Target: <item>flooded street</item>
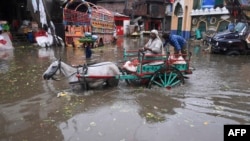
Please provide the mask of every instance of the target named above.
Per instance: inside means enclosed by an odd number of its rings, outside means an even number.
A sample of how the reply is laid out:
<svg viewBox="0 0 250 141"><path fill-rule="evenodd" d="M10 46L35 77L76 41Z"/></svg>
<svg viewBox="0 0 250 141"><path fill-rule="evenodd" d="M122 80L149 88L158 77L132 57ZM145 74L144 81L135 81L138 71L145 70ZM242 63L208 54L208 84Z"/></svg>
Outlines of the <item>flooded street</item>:
<svg viewBox="0 0 250 141"><path fill-rule="evenodd" d="M176 87L169 90L163 88L155 89L149 89L142 87L134 87L128 86L124 81L120 81L118 87L98 90L91 90L87 92L81 91L72 91L67 79L61 76L61 81L43 80L42 75L53 60L60 58L65 62L72 65L84 64L85 56L83 48L62 47L43 48L28 46L18 46L12 51L0 51L0 97L0 141L116 141L216 141L223 141L223 125L228 124L250 124L250 77L249 73L250 67L250 56L227 56L215 54L210 54L203 51L204 47L191 44L190 49L193 55L191 62L191 66L195 69L183 86ZM122 61L122 55L123 48L138 48L144 44L147 38L139 39L119 38L117 44L93 49L94 52L92 57L93 61L101 62L106 61L112 61L118 63ZM60 97L56 96L63 92L67 94Z"/></svg>

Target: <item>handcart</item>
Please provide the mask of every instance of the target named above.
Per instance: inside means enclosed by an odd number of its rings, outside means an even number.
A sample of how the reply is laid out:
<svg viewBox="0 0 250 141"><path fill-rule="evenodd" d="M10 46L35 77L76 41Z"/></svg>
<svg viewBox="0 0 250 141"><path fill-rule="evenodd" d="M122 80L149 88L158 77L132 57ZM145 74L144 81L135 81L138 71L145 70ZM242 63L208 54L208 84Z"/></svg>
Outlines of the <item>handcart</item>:
<svg viewBox="0 0 250 141"><path fill-rule="evenodd" d="M149 88L150 88L154 85L161 87L164 87L169 89L175 86L176 86L180 85L185 83L184 82L185 78L189 78L186 75L192 74L192 70L190 68L191 52L182 55L172 54L171 54L167 49L165 54L161 55L146 55L142 52L137 50L128 50L124 49L123 58L124 56L124 62L126 62L121 68L120 66L121 71L121 75L117 76L116 78L121 80L125 80L128 85L134 84L145 85ZM132 59L133 57L137 57L137 59ZM131 60L133 61L128 61Z"/></svg>

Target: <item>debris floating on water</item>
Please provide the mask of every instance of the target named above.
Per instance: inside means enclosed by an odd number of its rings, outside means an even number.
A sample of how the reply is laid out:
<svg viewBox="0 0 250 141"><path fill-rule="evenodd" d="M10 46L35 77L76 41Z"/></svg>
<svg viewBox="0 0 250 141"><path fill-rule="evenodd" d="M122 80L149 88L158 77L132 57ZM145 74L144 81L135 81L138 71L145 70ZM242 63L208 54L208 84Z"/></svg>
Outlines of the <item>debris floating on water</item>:
<svg viewBox="0 0 250 141"><path fill-rule="evenodd" d="M59 92L57 95L57 97L60 97L68 95L68 93L66 92Z"/></svg>

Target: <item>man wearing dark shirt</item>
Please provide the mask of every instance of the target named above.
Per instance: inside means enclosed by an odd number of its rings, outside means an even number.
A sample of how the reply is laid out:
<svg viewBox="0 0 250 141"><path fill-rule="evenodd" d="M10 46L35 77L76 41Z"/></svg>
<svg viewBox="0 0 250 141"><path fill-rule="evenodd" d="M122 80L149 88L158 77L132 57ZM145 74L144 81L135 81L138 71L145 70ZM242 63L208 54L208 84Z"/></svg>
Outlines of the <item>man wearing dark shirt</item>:
<svg viewBox="0 0 250 141"><path fill-rule="evenodd" d="M175 54L186 54L186 47L187 43L186 39L181 36L168 33L166 33L162 35L162 37L165 41L163 45L165 47L168 43L174 47Z"/></svg>

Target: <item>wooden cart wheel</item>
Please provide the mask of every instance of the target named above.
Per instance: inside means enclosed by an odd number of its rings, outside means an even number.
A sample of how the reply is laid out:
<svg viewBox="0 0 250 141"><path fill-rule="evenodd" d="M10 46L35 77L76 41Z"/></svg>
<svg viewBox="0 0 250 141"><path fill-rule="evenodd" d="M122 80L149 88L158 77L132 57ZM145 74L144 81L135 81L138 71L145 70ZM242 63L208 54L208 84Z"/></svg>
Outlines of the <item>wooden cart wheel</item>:
<svg viewBox="0 0 250 141"><path fill-rule="evenodd" d="M157 71L153 74L148 85L148 88L150 88L153 86L151 85L156 85L160 87L164 87L168 89L170 89L175 86L177 86L183 84L184 84L184 77L180 71L174 67L167 67L169 68L164 67Z"/></svg>

